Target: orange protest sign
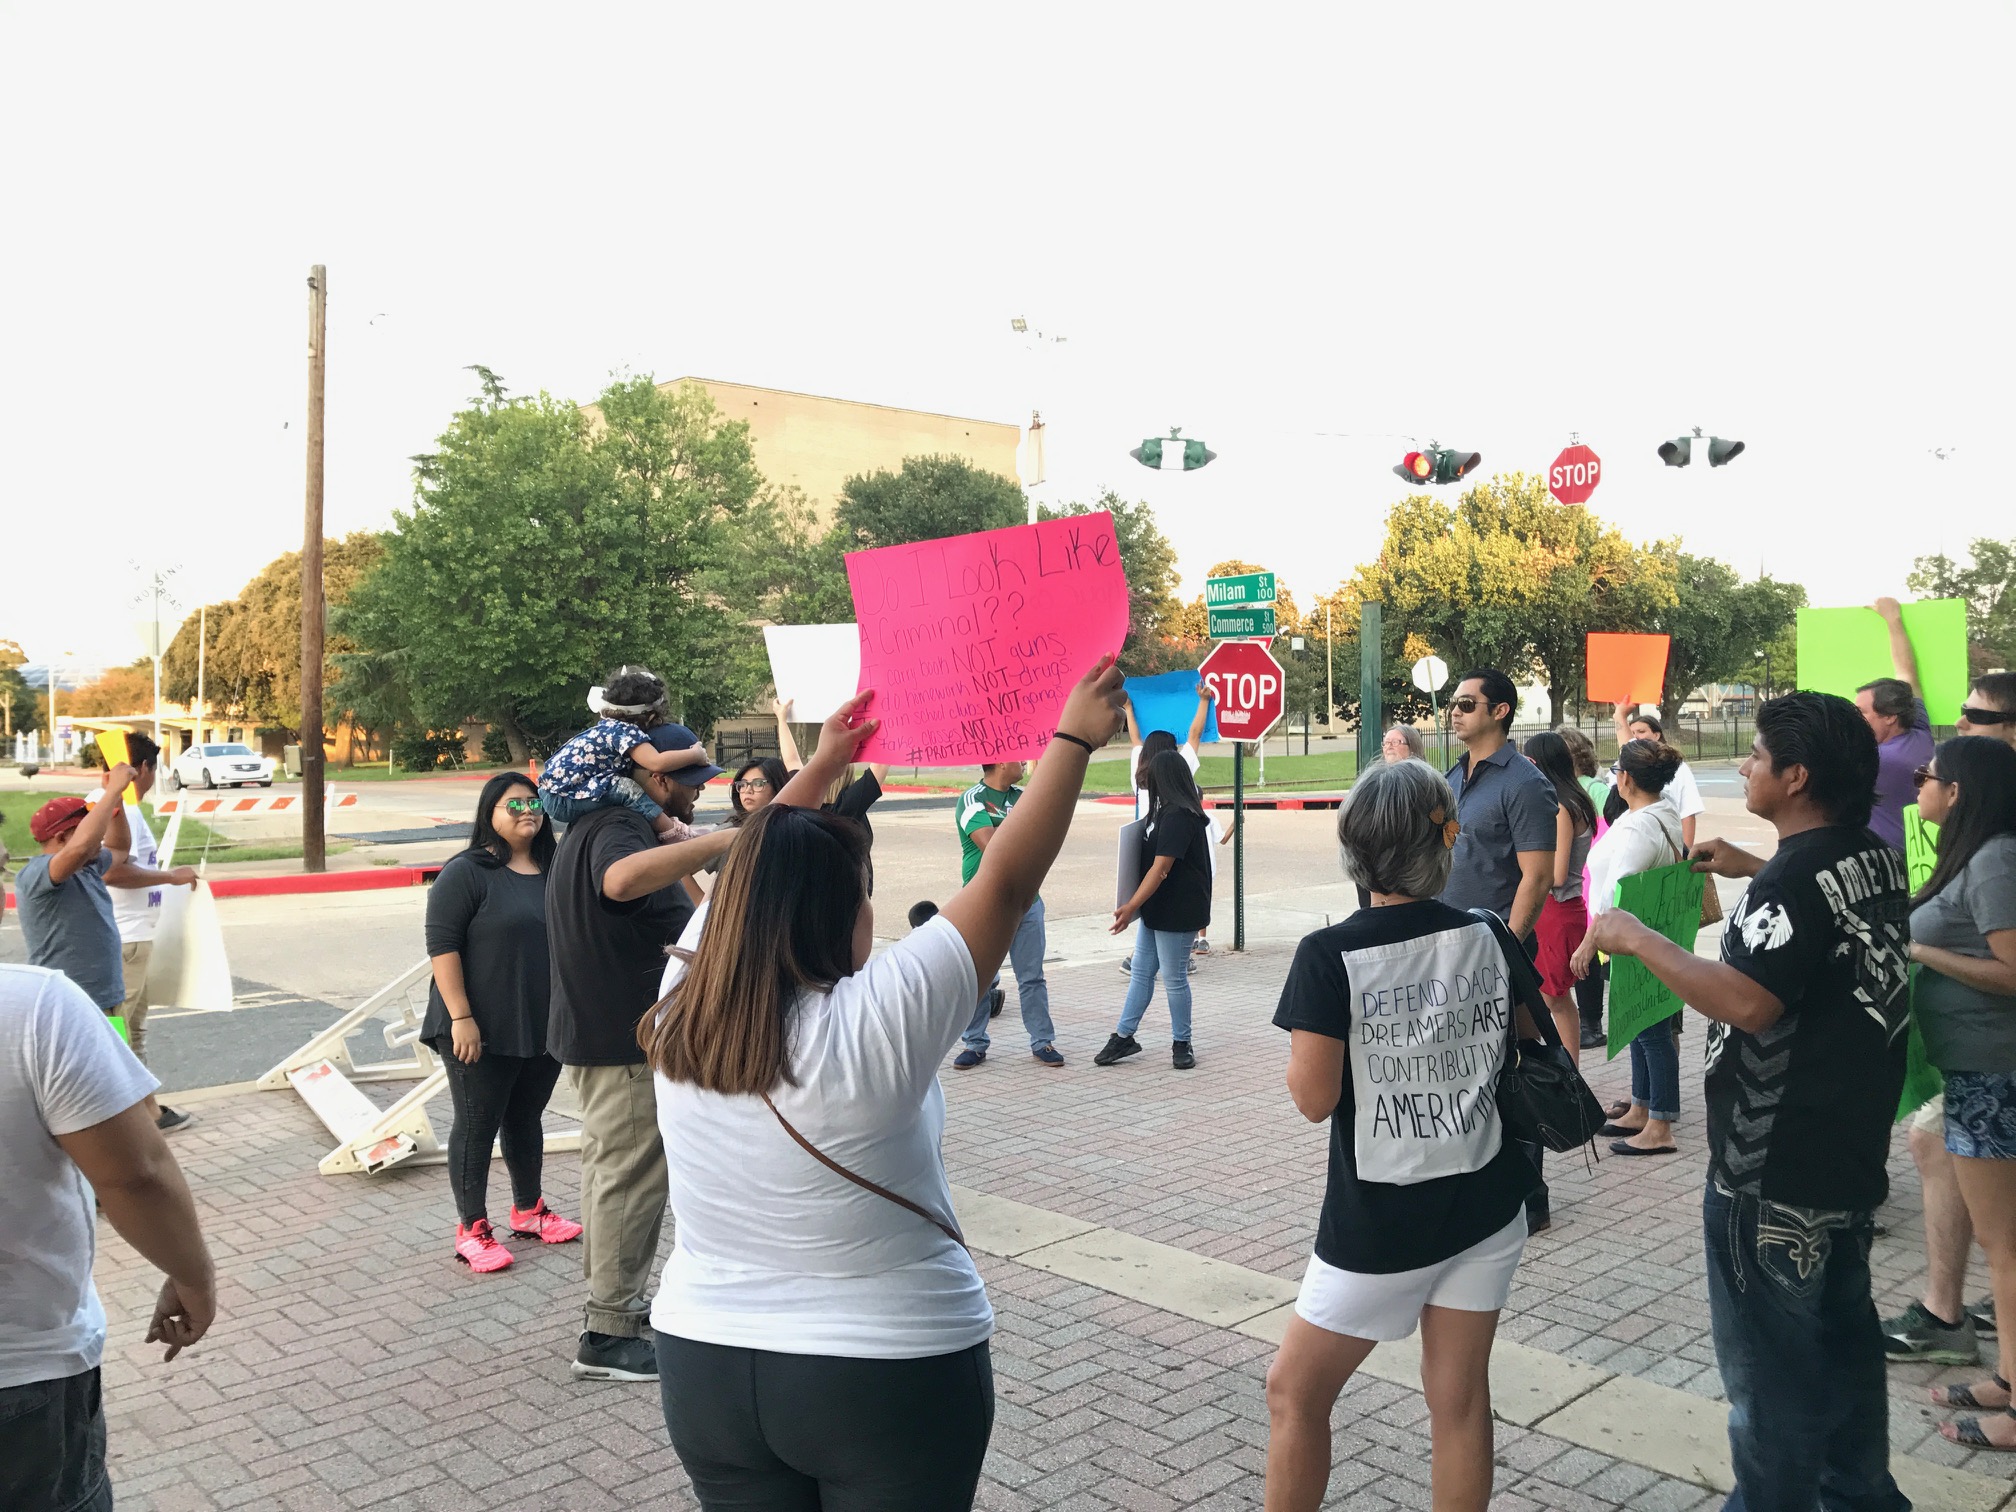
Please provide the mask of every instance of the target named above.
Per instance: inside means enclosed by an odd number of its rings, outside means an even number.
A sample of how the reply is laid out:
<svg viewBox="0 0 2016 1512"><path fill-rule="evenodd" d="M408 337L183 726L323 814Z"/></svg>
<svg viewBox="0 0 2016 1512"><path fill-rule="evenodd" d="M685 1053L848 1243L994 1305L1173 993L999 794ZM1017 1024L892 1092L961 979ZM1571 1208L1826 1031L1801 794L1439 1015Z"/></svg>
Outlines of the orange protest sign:
<svg viewBox="0 0 2016 1512"><path fill-rule="evenodd" d="M1589 633L1586 642L1586 681L1588 701L1599 704L1661 702L1670 639L1667 634Z"/></svg>

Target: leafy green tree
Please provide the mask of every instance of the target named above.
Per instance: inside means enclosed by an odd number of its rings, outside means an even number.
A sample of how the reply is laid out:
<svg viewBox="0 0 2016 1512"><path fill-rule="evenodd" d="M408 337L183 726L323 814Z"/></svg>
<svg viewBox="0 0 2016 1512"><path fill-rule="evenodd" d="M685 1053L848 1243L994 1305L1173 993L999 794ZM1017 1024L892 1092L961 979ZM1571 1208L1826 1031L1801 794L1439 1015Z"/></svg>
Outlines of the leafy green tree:
<svg viewBox="0 0 2016 1512"><path fill-rule="evenodd" d="M28 661L26 655L16 641L0 639L0 709L6 710L4 728L10 736L14 731L39 727L42 719L38 711L46 704L46 699L32 690L18 669Z"/></svg>
<svg viewBox="0 0 2016 1512"><path fill-rule="evenodd" d="M1662 717L1670 724L1694 689L1713 682L1762 682L1762 652L1790 629L1806 597L1803 587L1763 577L1746 584L1727 563L1678 550L1673 542L1654 548L1670 558L1676 601L1656 611L1639 629L1671 636L1662 699ZM1780 686L1793 687L1794 667L1777 665L1774 655L1773 678Z"/></svg>
<svg viewBox="0 0 2016 1512"><path fill-rule="evenodd" d="M398 517L382 561L337 618L364 654L384 660L376 675L403 682L418 720L438 727L480 717L502 729L514 761L551 746L586 723L585 688L621 662L644 663L666 680L675 711L704 733L720 717L746 705L757 685L743 612L722 601L710 577L762 490L745 423L723 421L697 384L664 393L643 376L613 381L591 414L549 396L504 398L497 384L455 418L434 452L419 459L415 506Z"/></svg>
<svg viewBox="0 0 2016 1512"><path fill-rule="evenodd" d="M1167 669L1154 663L1181 609L1174 594L1179 578L1175 550L1157 526L1151 508L1145 501L1129 503L1108 488L1094 504L1069 503L1057 508L1040 507L1039 519L1066 518L1105 511L1111 514L1129 596L1129 629L1119 657L1122 670L1129 675L1144 675Z"/></svg>
<svg viewBox="0 0 2016 1512"><path fill-rule="evenodd" d="M1027 501L1019 483L954 456L936 455L905 458L899 470L852 476L843 484L834 526L848 551L903 544L1015 525L1027 520Z"/></svg>
<svg viewBox="0 0 2016 1512"><path fill-rule="evenodd" d="M1942 554L1916 558L1906 583L1912 592L1926 597L1963 599L1967 606L1970 670L1976 674L1991 668L2016 666L2016 540L2002 541L1982 537L1969 543L1969 558L1963 565Z"/></svg>

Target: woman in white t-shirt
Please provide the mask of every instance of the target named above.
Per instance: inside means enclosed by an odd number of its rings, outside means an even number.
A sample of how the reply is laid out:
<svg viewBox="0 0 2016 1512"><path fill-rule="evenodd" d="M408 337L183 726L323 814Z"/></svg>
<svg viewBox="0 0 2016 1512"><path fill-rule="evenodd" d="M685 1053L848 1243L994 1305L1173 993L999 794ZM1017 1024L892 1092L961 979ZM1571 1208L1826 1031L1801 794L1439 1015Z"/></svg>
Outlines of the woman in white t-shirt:
<svg viewBox="0 0 2016 1512"><path fill-rule="evenodd" d="M1680 820L1683 844L1691 850L1695 838L1698 816L1706 811L1695 775L1683 757L1664 792L1665 799L1673 806ZM1620 748L1629 740L1646 740L1656 744L1663 743L1663 723L1657 714L1629 713L1629 704L1619 703L1615 710L1617 735ZM1670 747L1678 757L1678 748Z"/></svg>
<svg viewBox="0 0 2016 1512"><path fill-rule="evenodd" d="M1675 772L1683 765L1678 749L1653 739L1632 739L1622 746L1615 774L1616 790L1628 806L1589 849L1585 895L1590 921L1616 907L1617 884L1622 878L1678 863L1686 854L1680 819L1668 795ZM1669 1017L1642 1030L1631 1042L1632 1093L1630 1102L1611 1105L1602 1134L1615 1136L1610 1151L1621 1156L1675 1155L1671 1124L1679 1112L1679 1066L1674 1020ZM1576 950L1570 964L1577 978L1587 978L1596 954L1592 933Z"/></svg>
<svg viewBox="0 0 2016 1512"><path fill-rule="evenodd" d="M874 727L864 693L826 721L818 750L775 801L747 818L724 864L690 963L639 1031L654 1077L677 1237L652 1312L667 1430L703 1509L754 1507L970 1508L992 1426L991 1309L978 1271L959 1237L940 1149L945 1106L936 1071L971 1019L979 983L991 979L1066 835L1089 755L1119 730L1120 675L1104 659L1074 687L1036 776L988 846L976 876L934 917L875 959L868 841L860 826L817 809L823 791Z"/></svg>

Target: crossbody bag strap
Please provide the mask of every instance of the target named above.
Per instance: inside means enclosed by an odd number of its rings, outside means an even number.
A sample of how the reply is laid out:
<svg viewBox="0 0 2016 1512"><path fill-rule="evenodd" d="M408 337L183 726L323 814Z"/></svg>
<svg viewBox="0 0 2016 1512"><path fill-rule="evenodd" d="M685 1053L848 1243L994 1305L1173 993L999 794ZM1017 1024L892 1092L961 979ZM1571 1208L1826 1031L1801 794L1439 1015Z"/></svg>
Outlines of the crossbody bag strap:
<svg viewBox="0 0 2016 1512"><path fill-rule="evenodd" d="M768 1094L764 1093L761 1098L787 1134L818 1162L850 1182L926 1220L964 1249L969 1248L960 1231L922 1206L857 1174L828 1156L809 1141L778 1110Z"/></svg>
<svg viewBox="0 0 2016 1512"><path fill-rule="evenodd" d="M1487 909L1473 908L1470 913L1489 925L1505 957L1509 983L1517 1000L1526 1008L1544 1044L1562 1048L1558 1029L1541 993L1538 974L1524 948L1499 916ZM1512 1048L1507 1060L1516 1055L1517 1039L1515 1014L1508 1014L1508 1042Z"/></svg>

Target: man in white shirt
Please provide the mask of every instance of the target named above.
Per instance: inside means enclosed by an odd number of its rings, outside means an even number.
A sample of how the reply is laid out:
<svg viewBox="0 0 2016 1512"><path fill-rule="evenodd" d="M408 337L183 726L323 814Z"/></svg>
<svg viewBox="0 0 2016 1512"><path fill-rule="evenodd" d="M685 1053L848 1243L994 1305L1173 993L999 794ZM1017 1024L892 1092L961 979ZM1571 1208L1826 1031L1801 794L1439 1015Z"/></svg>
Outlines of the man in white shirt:
<svg viewBox="0 0 2016 1512"><path fill-rule="evenodd" d="M1701 797L1697 781L1688 764L1683 760L1663 796L1674 806L1680 817L1684 844L1691 849L1695 838L1698 816L1705 812L1705 803ZM1614 709L1619 746L1631 739L1663 740L1663 723L1658 715L1631 711L1628 703L1618 703Z"/></svg>
<svg viewBox="0 0 2016 1512"><path fill-rule="evenodd" d="M145 1105L157 1082L123 1044L101 1010L61 972L0 963L0 1299L0 1508L104 1512L112 1508L99 1377L107 1320L92 1280L95 1245L94 1197L114 1229L167 1275L145 1338L167 1344L167 1360L202 1337L215 1315L215 1276L188 1187Z"/></svg>

